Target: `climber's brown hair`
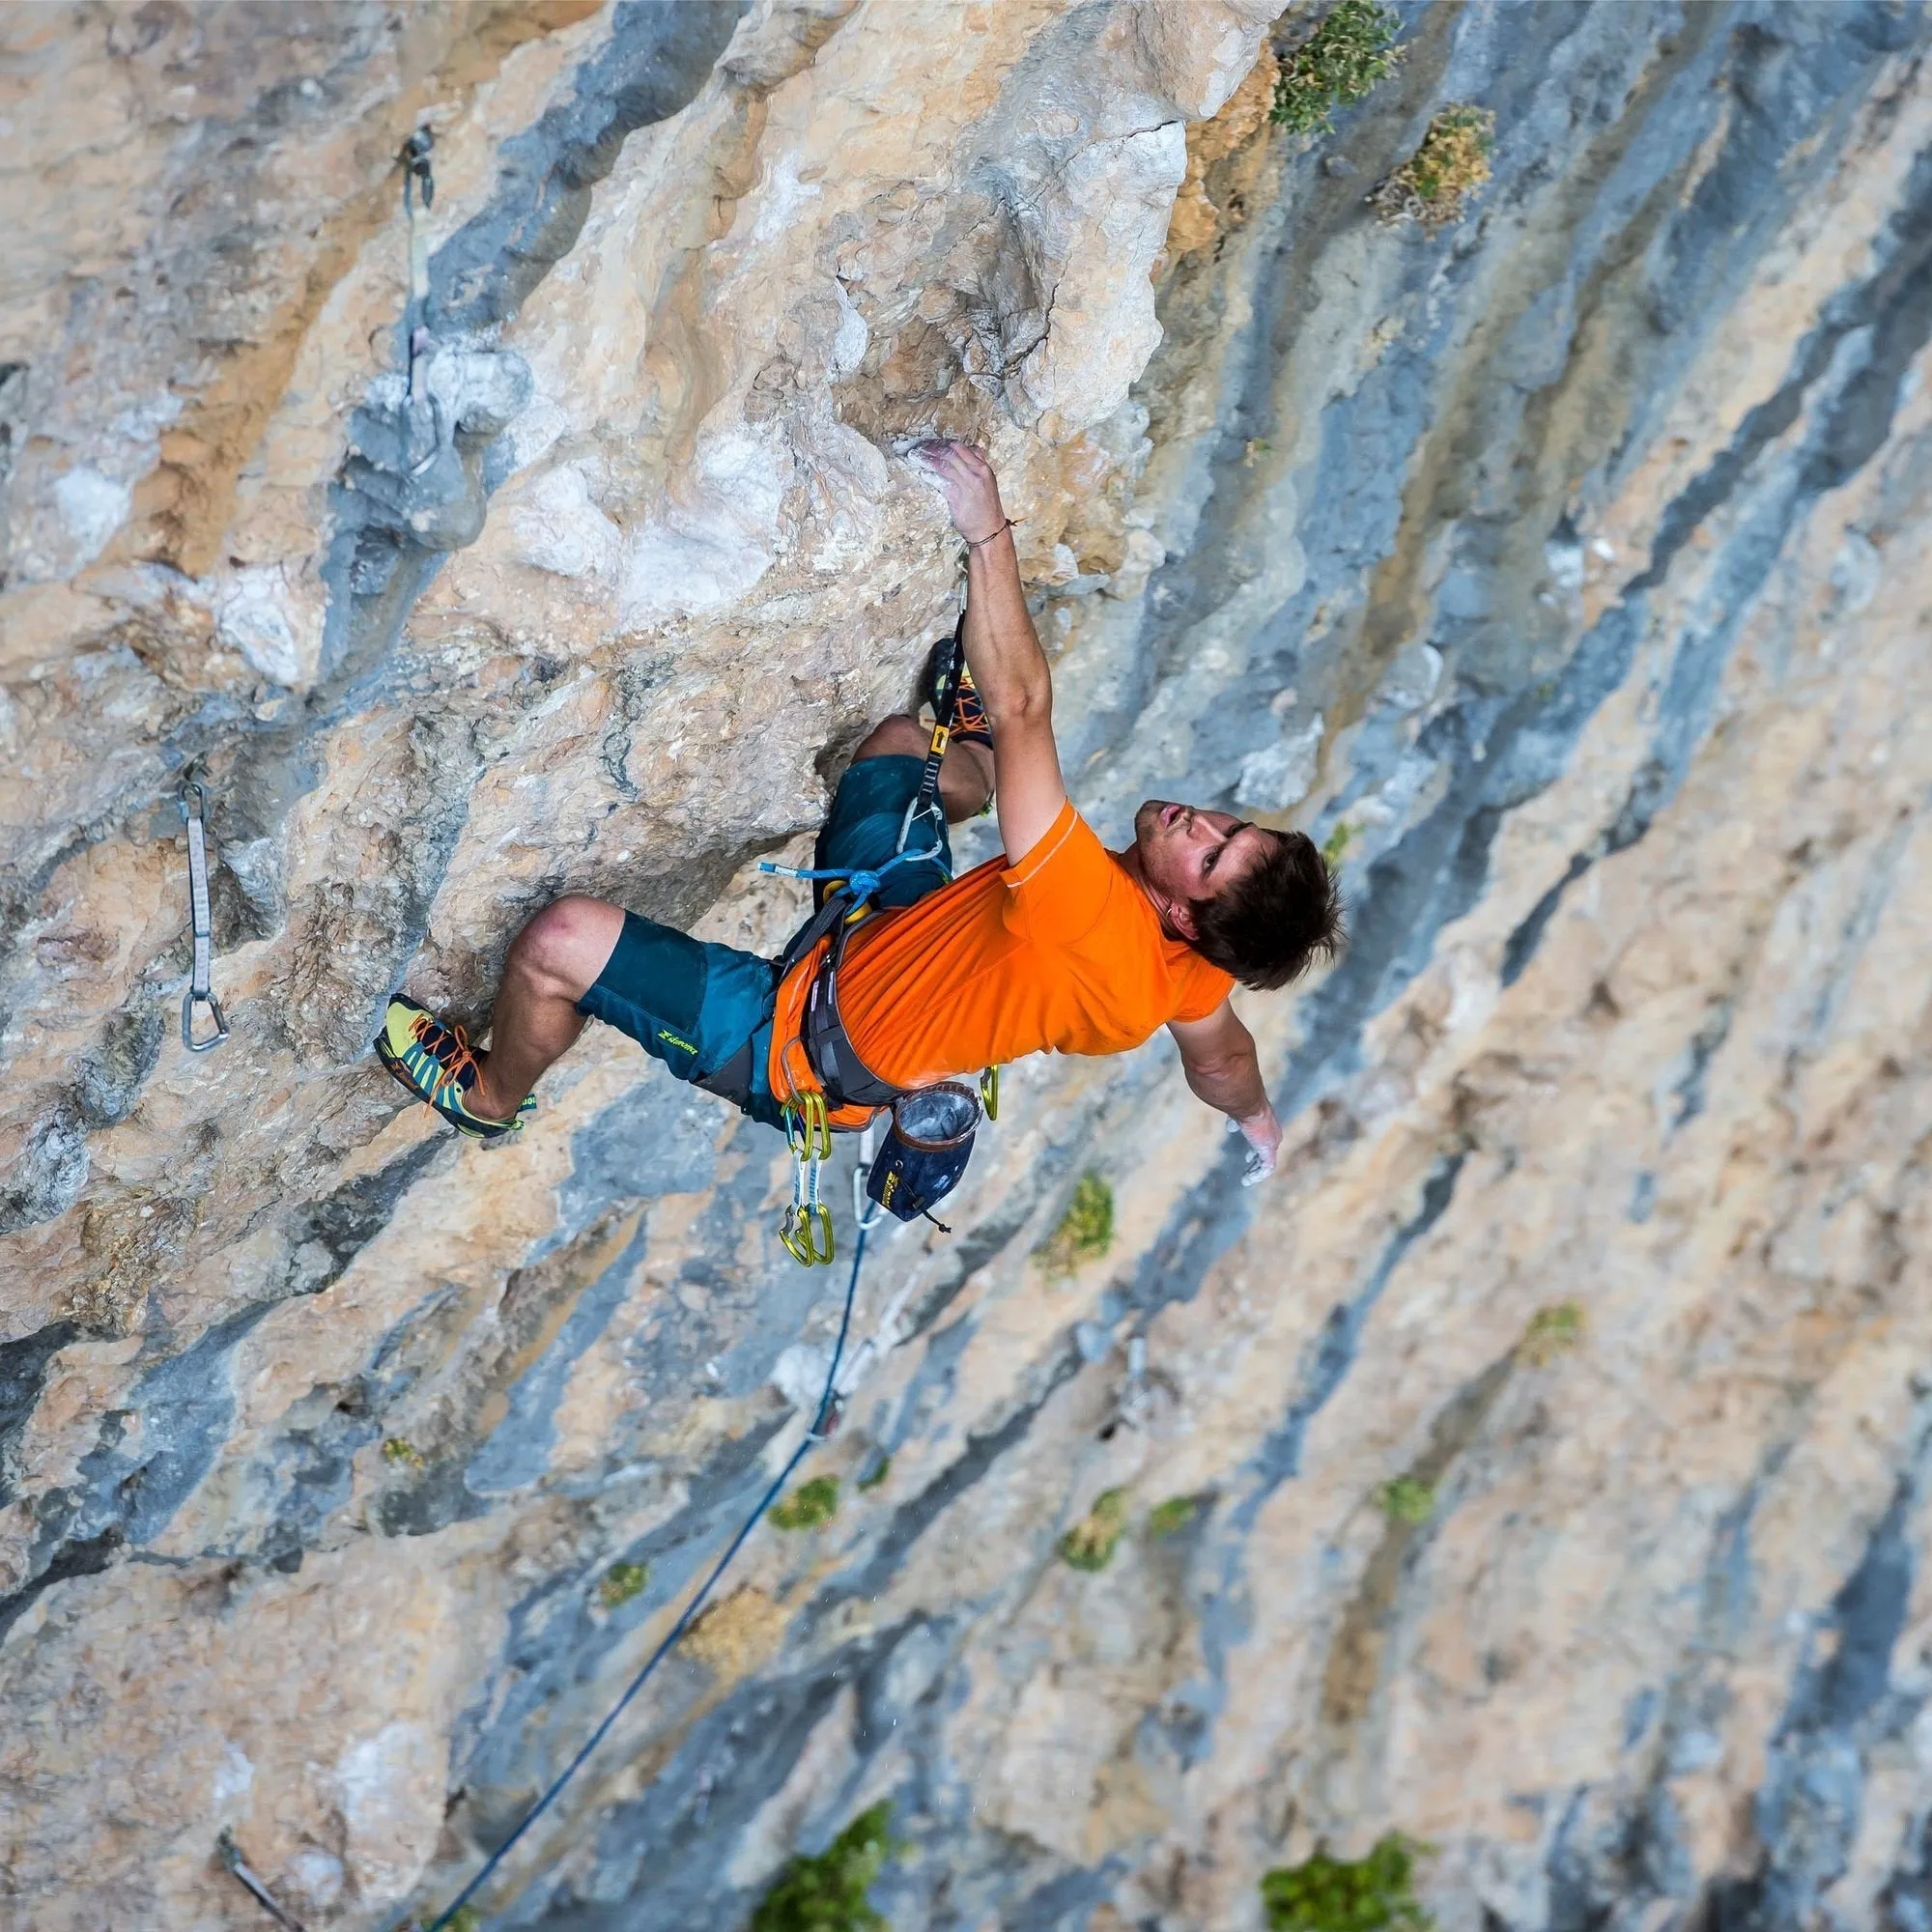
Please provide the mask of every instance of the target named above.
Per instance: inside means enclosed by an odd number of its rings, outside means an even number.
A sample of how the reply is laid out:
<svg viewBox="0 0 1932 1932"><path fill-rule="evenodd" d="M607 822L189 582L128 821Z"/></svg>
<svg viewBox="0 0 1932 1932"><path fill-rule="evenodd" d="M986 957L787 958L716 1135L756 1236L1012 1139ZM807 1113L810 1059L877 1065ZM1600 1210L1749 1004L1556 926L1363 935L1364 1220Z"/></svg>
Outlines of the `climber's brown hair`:
<svg viewBox="0 0 1932 1932"><path fill-rule="evenodd" d="M1192 901L1196 951L1252 989L1270 990L1290 984L1314 961L1336 958L1346 940L1344 911L1336 883L1320 850L1304 833L1265 831L1262 856L1213 898Z"/></svg>

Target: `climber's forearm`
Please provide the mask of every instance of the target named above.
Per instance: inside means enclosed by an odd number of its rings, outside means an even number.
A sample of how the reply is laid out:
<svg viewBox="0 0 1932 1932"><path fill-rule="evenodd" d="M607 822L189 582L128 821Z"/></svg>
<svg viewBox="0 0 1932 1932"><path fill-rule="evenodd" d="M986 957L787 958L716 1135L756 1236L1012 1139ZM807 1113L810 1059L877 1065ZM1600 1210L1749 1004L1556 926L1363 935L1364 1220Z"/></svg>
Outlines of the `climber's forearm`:
<svg viewBox="0 0 1932 1932"><path fill-rule="evenodd" d="M1027 607L1010 527L968 551L968 603L963 638L967 663L995 729L1036 719L1044 722L1051 710L1051 673Z"/></svg>
<svg viewBox="0 0 1932 1932"><path fill-rule="evenodd" d="M1246 1056L1197 1063L1183 1060L1183 1071L1189 1088L1198 1098L1238 1122L1259 1116L1269 1104L1252 1043Z"/></svg>

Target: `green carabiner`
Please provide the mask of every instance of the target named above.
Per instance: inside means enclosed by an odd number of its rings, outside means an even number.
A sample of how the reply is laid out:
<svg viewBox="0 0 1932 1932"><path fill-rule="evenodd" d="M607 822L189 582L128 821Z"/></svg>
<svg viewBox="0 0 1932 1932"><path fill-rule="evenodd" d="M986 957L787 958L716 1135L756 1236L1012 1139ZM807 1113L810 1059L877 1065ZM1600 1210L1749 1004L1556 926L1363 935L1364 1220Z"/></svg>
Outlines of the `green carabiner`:
<svg viewBox="0 0 1932 1932"><path fill-rule="evenodd" d="M980 1078L980 1093L987 1122L997 1122L999 1112L1000 1067L998 1063L984 1067Z"/></svg>
<svg viewBox="0 0 1932 1932"><path fill-rule="evenodd" d="M813 1210L810 1210L801 1228L810 1246L811 1232L810 1213L815 1213L823 1252L814 1252L809 1264L831 1265L837 1256L833 1224L829 1207L821 1203Z"/></svg>

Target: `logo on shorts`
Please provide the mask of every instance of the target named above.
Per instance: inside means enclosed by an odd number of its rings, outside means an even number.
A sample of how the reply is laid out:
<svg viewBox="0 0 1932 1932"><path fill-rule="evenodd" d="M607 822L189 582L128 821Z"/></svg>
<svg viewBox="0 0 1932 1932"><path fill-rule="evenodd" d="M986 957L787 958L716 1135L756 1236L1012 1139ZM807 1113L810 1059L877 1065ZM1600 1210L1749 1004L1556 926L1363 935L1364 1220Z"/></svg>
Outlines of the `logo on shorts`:
<svg viewBox="0 0 1932 1932"><path fill-rule="evenodd" d="M682 1038L667 1029L660 1029L657 1034L657 1038L695 1056L698 1050L694 1044Z"/></svg>

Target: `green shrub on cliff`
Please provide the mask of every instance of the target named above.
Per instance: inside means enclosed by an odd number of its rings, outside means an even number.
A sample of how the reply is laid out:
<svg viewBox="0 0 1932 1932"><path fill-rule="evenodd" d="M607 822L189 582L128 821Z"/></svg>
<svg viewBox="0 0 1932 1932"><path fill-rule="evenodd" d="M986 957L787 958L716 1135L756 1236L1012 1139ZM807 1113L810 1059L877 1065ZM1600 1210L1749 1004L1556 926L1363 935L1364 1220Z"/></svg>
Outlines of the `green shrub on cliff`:
<svg viewBox="0 0 1932 1932"><path fill-rule="evenodd" d="M1394 1521L1410 1526L1419 1526L1429 1521L1434 1515L1436 1503L1436 1494L1433 1486L1406 1474L1383 1484L1378 1493L1378 1501L1385 1515Z"/></svg>
<svg viewBox="0 0 1932 1932"><path fill-rule="evenodd" d="M868 1904L867 1893L895 1847L889 1831L890 1801L884 1801L860 1815L817 1857L793 1856L754 1913L748 1932L882 1932L888 1922Z"/></svg>
<svg viewBox="0 0 1932 1932"><path fill-rule="evenodd" d="M1492 177L1489 157L1493 147L1494 114L1465 103L1454 103L1435 115L1415 154L1376 189L1368 199L1383 223L1416 220L1433 232L1461 218L1470 196Z"/></svg>
<svg viewBox="0 0 1932 1932"><path fill-rule="evenodd" d="M1048 1276L1071 1276L1084 1262L1105 1255L1114 1239L1114 1199L1109 1184L1099 1174L1090 1171L1080 1178L1064 1216L1050 1236L1035 1252Z"/></svg>
<svg viewBox="0 0 1932 1932"><path fill-rule="evenodd" d="M1085 1572L1097 1572L1109 1565L1127 1523L1125 1491L1115 1489L1100 1493L1088 1515L1073 1525L1059 1539L1059 1553L1069 1566Z"/></svg>
<svg viewBox="0 0 1932 1932"><path fill-rule="evenodd" d="M838 1479L832 1477L817 1477L805 1482L789 1496L782 1499L768 1512L769 1520L776 1528L788 1531L816 1528L833 1520L837 1513L838 1497Z"/></svg>
<svg viewBox="0 0 1932 1932"><path fill-rule="evenodd" d="M1361 1861L1335 1861L1320 1850L1299 1865L1272 1870L1262 1879L1262 1895L1270 1932L1432 1932L1434 1921L1413 1897L1413 1870L1416 1858L1431 1848L1400 1833L1389 1833L1379 1840Z"/></svg>
<svg viewBox="0 0 1932 1932"><path fill-rule="evenodd" d="M648 1581L648 1566L631 1562L619 1562L611 1566L601 1579L598 1594L606 1611L613 1611L641 1593Z"/></svg>
<svg viewBox="0 0 1932 1932"><path fill-rule="evenodd" d="M1399 64L1405 50L1396 39L1401 23L1397 14L1367 0L1339 0L1311 38L1282 60L1270 119L1301 135L1333 132L1332 110L1360 100Z"/></svg>

